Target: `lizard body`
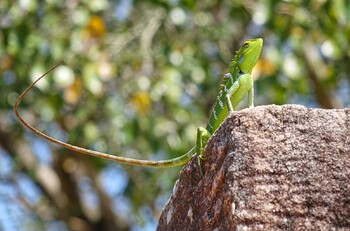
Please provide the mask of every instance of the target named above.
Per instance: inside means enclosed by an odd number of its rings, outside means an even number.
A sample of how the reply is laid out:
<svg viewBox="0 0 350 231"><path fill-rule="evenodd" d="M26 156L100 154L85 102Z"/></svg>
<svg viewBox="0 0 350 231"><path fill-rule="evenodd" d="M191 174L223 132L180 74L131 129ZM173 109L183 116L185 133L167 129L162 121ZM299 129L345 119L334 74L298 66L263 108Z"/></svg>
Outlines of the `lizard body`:
<svg viewBox="0 0 350 231"><path fill-rule="evenodd" d="M230 64L229 73L226 74L215 104L212 111L206 128L199 127L197 133L197 144L186 153L179 157L167 160L160 160L156 161L148 160L141 160L112 155L97 151L91 150L66 143L51 137L41 132L26 122L18 113L17 108L21 100L36 83L46 75L58 66L62 64L62 62L53 67L32 83L17 99L14 106L14 110L17 117L23 125L38 135L54 143L77 152L98 157L117 162L131 165L161 168L171 167L185 164L196 154L198 158L198 163L200 167L200 162L203 157L203 150L206 143L209 138L213 134L228 115L233 110L246 94L248 94L248 101L249 107L254 107L253 100L254 96L253 89L253 80L251 74L253 68L256 64L259 58L261 51L263 42L262 38L258 38L244 41L240 49L236 52L235 56Z"/></svg>

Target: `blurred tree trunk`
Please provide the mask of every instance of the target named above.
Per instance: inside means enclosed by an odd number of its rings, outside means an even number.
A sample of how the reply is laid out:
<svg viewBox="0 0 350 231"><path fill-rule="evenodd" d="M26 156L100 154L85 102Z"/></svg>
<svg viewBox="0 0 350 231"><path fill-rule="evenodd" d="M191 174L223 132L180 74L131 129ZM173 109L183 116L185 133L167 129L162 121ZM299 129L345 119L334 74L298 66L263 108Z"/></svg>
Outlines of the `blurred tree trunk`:
<svg viewBox="0 0 350 231"><path fill-rule="evenodd" d="M76 154L72 154L70 150L64 150L65 154L73 156L65 158L57 154L53 154L54 158L52 166L41 164L32 152L30 147L23 141L16 139L16 144L13 143L15 139L2 131L0 127L0 144L8 153L12 154L12 158L17 160L16 164L19 171L13 177L14 182L16 182L16 178L22 173L32 178L32 182L40 189L42 194L39 200L41 202L34 205L24 197L18 198L22 205L35 213L40 221L53 220L63 221L70 230L94 231L92 230L116 230L125 231L130 229L128 223L117 217L112 208L112 204L108 196L104 193L97 180L98 172L88 161L81 160ZM92 185L98 196L98 203L96 211L91 211L83 205L79 186L79 181L82 176L88 177Z"/></svg>
<svg viewBox="0 0 350 231"><path fill-rule="evenodd" d="M327 109L338 108L342 108L336 97L335 93L334 88L331 84L327 84L323 83L331 78L330 73L327 69L328 68L321 60L319 56L315 46L312 46L312 43L305 38L304 44L302 48L302 55L304 63L306 70L305 76L309 79L309 83L317 101L321 107Z"/></svg>

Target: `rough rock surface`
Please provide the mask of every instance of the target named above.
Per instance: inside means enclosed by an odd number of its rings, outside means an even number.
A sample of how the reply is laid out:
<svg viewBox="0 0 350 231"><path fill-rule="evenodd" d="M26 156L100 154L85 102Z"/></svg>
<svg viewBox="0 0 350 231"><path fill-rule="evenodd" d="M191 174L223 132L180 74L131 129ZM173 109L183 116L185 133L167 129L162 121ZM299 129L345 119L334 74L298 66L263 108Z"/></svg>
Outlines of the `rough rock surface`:
<svg viewBox="0 0 350 231"><path fill-rule="evenodd" d="M308 109L302 106L294 105L279 106L271 105L247 109L231 114L224 122L206 146L206 158L203 163L204 178L200 177L195 158L190 162L181 172L173 193L161 215L157 230L350 230L350 109L329 110L319 109Z"/></svg>

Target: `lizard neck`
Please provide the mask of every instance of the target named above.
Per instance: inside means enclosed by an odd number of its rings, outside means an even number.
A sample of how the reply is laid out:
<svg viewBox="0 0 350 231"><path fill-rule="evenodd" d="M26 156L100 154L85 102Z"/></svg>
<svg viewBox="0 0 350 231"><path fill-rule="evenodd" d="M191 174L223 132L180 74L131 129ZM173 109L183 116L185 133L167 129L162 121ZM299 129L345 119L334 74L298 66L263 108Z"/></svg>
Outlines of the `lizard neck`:
<svg viewBox="0 0 350 231"><path fill-rule="evenodd" d="M229 68L229 72L231 75L233 79L233 82L235 82L242 73L242 72L239 68L238 63L242 61L243 60L240 60L244 58L242 53L240 48L240 50L236 51L236 53L230 64ZM225 78L224 83L224 85L228 83L225 82L227 78Z"/></svg>

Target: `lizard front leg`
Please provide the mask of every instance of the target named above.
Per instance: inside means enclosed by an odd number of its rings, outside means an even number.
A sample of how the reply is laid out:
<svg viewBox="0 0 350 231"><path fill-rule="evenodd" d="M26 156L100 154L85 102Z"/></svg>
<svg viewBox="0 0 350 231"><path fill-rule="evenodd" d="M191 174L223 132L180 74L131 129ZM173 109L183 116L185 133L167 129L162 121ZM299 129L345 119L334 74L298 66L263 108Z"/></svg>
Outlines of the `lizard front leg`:
<svg viewBox="0 0 350 231"><path fill-rule="evenodd" d="M250 108L255 106L254 105L254 97L253 80L251 74L243 74L237 79L227 91L226 94L226 102L229 113L233 112L233 110L245 95L246 94L248 94L248 104Z"/></svg>

